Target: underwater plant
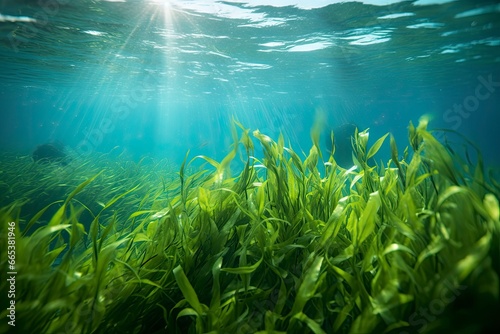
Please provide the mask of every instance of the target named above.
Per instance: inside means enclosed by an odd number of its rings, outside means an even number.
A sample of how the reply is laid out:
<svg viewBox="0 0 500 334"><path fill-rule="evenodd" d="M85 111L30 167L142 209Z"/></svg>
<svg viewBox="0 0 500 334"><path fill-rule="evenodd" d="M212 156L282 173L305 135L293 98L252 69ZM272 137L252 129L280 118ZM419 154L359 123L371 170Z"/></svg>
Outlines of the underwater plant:
<svg viewBox="0 0 500 334"><path fill-rule="evenodd" d="M16 319L16 330L28 333L370 333L440 332L473 333L495 329L495 312L499 307L500 242L499 183L486 173L479 154L477 164L471 165L433 137L424 117L418 126L409 125L410 148L405 149L401 160L395 140L390 136L392 158L385 165L373 166L371 162L389 135L384 136L368 146L369 130L353 132L353 167L346 170L337 164L335 153L324 160L319 145L319 133L312 131L312 148L303 159L281 135L276 141L257 130L252 133L236 121L233 129L234 147L220 163L206 156L186 157L177 174L161 163L124 165L107 162L97 168L90 161L68 175L68 184L78 181L65 196L39 211L26 216L22 193L12 193L10 202L0 209L1 220L16 222ZM6 225L0 226L1 250L5 255ZM243 169L235 173L230 163L242 156ZM262 157L254 156L255 145L262 145ZM114 179L111 172L127 174L128 178ZM6 319L6 304L2 298L1 318ZM5 334L10 328L2 321L0 331ZM4 279L0 284L2 294L8 287ZM193 168L195 162L204 162L201 168ZM1 268L6 267L6 259L1 257Z"/></svg>

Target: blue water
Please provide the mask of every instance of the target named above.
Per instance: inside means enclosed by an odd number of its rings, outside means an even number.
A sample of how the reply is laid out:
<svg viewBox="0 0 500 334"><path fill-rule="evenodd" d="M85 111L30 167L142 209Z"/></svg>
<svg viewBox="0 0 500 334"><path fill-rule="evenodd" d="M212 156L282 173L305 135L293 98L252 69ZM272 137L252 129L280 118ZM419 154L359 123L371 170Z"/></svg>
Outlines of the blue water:
<svg viewBox="0 0 500 334"><path fill-rule="evenodd" d="M355 123L360 128L369 128L372 141L390 130L403 149L407 144L407 128L409 121L416 123L422 114L431 115L430 127L453 129L468 137L481 148L489 165L500 167L498 144L500 140L500 5L495 1L359 1L355 2L278 0L272 1L103 1L33 0L15 1L0 1L0 98L1 104L0 149L28 154L40 143L60 141L79 154L117 150L126 152L135 158L151 155L181 161L189 148L193 154L204 154L220 159L227 153L232 142L230 127L233 117L252 130L256 129L276 139L281 131L296 151L308 152L311 145L310 132L318 113L325 116L324 139L328 130L346 123Z"/></svg>

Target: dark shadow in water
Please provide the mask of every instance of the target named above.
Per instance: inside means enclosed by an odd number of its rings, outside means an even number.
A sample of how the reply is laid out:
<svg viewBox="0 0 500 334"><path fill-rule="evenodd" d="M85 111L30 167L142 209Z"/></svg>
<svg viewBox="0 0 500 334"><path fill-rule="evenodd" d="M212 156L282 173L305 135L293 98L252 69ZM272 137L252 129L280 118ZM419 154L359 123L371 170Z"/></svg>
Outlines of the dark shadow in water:
<svg viewBox="0 0 500 334"><path fill-rule="evenodd" d="M69 162L69 158L65 152L64 145L58 142L48 143L40 145L33 151L32 156L33 160L38 163L54 163L58 164L62 166L66 166Z"/></svg>
<svg viewBox="0 0 500 334"><path fill-rule="evenodd" d="M357 126L352 123L346 123L342 125L337 127L330 130L334 132L334 144L335 148L334 157L337 164L343 168L349 168L353 166L352 153L352 143L351 141L355 133ZM332 151L332 145L330 135L326 136L327 145L329 153Z"/></svg>

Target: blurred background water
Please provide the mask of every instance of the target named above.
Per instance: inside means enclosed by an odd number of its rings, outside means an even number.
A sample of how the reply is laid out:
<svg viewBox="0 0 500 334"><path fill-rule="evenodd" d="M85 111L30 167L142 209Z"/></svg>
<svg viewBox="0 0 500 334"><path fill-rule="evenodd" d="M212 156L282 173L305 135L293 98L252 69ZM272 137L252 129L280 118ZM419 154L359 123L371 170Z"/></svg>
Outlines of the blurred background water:
<svg viewBox="0 0 500 334"><path fill-rule="evenodd" d="M233 116L251 130L257 129L275 139L281 131L297 151L308 152L311 145L310 131L319 110L325 115L324 146L328 130L352 122L362 129L369 127L372 141L390 130L402 148L407 145L407 127L410 120L416 123L422 114L432 115L431 127L452 129L464 134L481 148L489 165L500 167L498 144L500 140L500 5L495 1L447 0L387 1L365 0L346 2L331 0L235 0L231 1L93 0L0 0L0 98L1 118L0 149L28 154L39 144L59 140L77 153L124 151L135 158L151 155L181 161L187 150L219 159L226 154L232 142L230 128Z"/></svg>

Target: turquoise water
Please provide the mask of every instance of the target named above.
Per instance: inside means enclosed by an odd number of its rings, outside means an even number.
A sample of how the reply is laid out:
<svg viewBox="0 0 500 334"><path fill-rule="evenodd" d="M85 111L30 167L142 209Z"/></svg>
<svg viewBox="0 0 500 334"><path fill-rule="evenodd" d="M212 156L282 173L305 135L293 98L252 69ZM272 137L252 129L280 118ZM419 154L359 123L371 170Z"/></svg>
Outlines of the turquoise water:
<svg viewBox="0 0 500 334"><path fill-rule="evenodd" d="M180 162L187 150L221 159L232 142L229 128L233 116L251 130L257 129L275 138L282 131L297 151L309 152L311 130L317 113L324 114L324 133L347 122L370 129L371 139L392 131L401 147L407 145L406 132L409 121L416 123L423 113L432 116L431 128L452 129L464 134L480 147L490 165L500 166L497 144L500 140L500 5L495 1L359 1L355 2L278 0L272 1L70 1L66 0L16 1L0 1L1 44L0 49L1 149L29 154L38 144L60 141L79 154L120 150L136 158L147 155L167 157Z"/></svg>

